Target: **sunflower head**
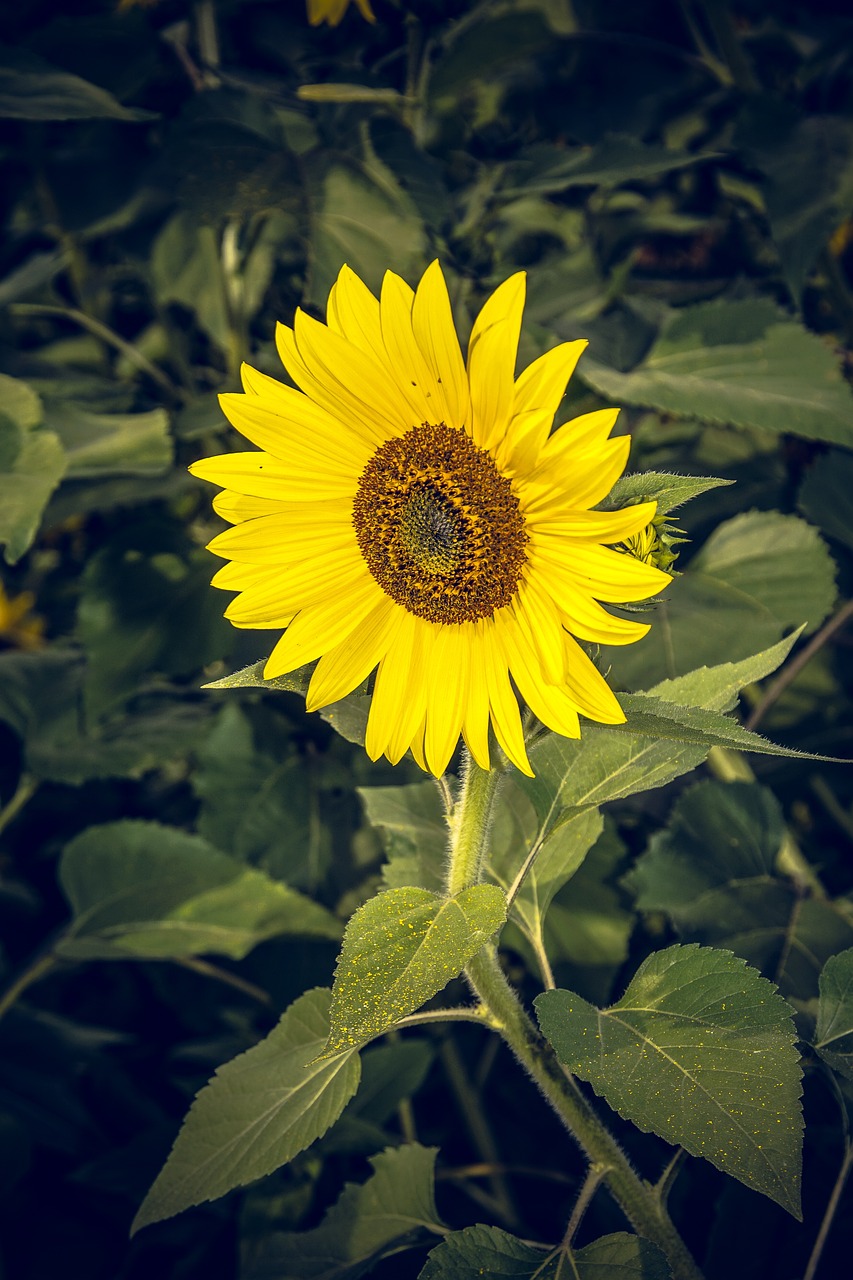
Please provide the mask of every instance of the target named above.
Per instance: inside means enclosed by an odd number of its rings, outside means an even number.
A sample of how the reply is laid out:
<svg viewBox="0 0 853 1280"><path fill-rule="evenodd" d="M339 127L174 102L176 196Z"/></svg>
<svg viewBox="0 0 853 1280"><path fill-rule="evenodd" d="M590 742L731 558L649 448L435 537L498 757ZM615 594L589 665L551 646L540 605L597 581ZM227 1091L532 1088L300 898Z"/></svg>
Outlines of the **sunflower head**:
<svg viewBox="0 0 853 1280"><path fill-rule="evenodd" d="M345 266L331 291L325 325L298 310L292 327L278 326L278 350L296 388L244 367L244 393L222 396L224 413L257 449L203 460L190 470L223 487L213 506L233 526L209 544L226 562L213 584L238 593L225 612L235 626L284 629L264 669L269 679L317 660L308 690L309 710L339 700L375 673L366 739L367 753L397 762L409 748L423 768L440 775L462 735L477 763L489 768L492 733L509 760L529 774L518 697L552 730L574 738L580 734L579 715L604 723L623 722L622 709L582 644L628 644L644 636L649 626L609 610L659 593L671 577L653 558L623 554L626 543L643 536L656 518L653 500L614 511L596 510L626 465L629 440L612 434L618 410L588 412L551 432L554 415L586 342L564 342L514 376L526 281L519 272L495 290L476 317L465 357L460 348L443 273L434 261L414 290L389 271L378 298Z"/></svg>

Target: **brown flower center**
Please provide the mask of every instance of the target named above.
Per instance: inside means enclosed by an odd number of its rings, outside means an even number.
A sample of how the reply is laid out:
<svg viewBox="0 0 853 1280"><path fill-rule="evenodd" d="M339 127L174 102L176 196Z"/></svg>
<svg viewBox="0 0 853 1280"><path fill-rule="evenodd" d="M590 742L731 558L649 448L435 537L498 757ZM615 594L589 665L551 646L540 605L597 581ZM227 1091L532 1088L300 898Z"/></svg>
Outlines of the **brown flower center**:
<svg viewBox="0 0 853 1280"><path fill-rule="evenodd" d="M498 472L488 451L477 448L463 431L426 423L380 446L362 473L353 507L353 521L360 550L376 581L391 598L415 615L432 622L451 624L487 617L510 603L516 593L526 557L527 536L518 500L508 480Z"/></svg>

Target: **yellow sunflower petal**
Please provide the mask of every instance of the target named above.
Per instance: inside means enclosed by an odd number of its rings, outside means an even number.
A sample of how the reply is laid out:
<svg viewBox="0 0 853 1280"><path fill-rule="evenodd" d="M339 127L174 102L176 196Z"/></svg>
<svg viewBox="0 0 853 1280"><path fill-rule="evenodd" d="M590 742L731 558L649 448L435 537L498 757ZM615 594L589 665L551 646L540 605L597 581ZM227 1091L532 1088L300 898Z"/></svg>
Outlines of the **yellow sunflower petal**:
<svg viewBox="0 0 853 1280"><path fill-rule="evenodd" d="M370 581L367 571L356 550L349 547L307 557L303 562L279 568L274 579L245 589L226 607L225 616L236 625L263 628L277 625L277 619L283 615L291 615L326 598L332 598L363 577Z"/></svg>
<svg viewBox="0 0 853 1280"><path fill-rule="evenodd" d="M232 524L236 524L265 515L280 514L288 509L288 504L279 500L261 497L254 497L230 491L226 489L215 495L212 502L213 509L222 518Z"/></svg>
<svg viewBox="0 0 853 1280"><path fill-rule="evenodd" d="M362 436L375 447L380 446L389 436L389 431L381 416L376 414L341 387L337 380L328 380L314 374L303 359L297 347L294 331L279 323L276 328L276 345L283 363L293 379L309 398L358 435Z"/></svg>
<svg viewBox="0 0 853 1280"><path fill-rule="evenodd" d="M403 704L399 709L388 742L386 754L392 764L396 764L410 748L414 737L419 733L423 743L428 681L430 677L429 662L433 641L433 627L418 625L418 620L402 610L410 627L410 635L407 641L408 683Z"/></svg>
<svg viewBox="0 0 853 1280"><path fill-rule="evenodd" d="M505 649L509 655L510 671L523 699L542 723L566 737L577 738L580 734L577 709L563 687L547 682L544 678L535 648L531 644L525 629L520 626L514 610L503 610L494 618Z"/></svg>
<svg viewBox="0 0 853 1280"><path fill-rule="evenodd" d="M308 509L308 520L296 518L291 510L247 521L221 532L208 545L208 549L224 558L238 560L251 564L286 564L303 558L307 555L333 551L352 545L353 539L351 525L347 510L320 510L325 504L318 503Z"/></svg>
<svg viewBox="0 0 853 1280"><path fill-rule="evenodd" d="M272 579L279 573L278 566L260 565L251 565L239 562L229 561L218 569L211 580L211 585L221 589L234 591L239 590L244 590Z"/></svg>
<svg viewBox="0 0 853 1280"><path fill-rule="evenodd" d="M378 587L366 576L351 584L345 592L339 592L332 598L305 608L296 617L276 645L265 666L264 677L270 679L301 667L338 645L355 632L364 619L379 602L380 595Z"/></svg>
<svg viewBox="0 0 853 1280"><path fill-rule="evenodd" d="M582 714L599 723L618 724L625 722L625 715L615 696L602 675L591 660L570 636L565 635L567 658L566 690Z"/></svg>
<svg viewBox="0 0 853 1280"><path fill-rule="evenodd" d="M465 624L466 640L471 650L471 658L462 732L467 746L478 765L484 769L490 769L489 726L490 722L489 705L489 693L486 672L481 653L485 623L481 620L476 623Z"/></svg>
<svg viewBox="0 0 853 1280"><path fill-rule="evenodd" d="M385 272L380 300L383 338L392 365L398 372L397 384L402 396L411 407L416 424L444 422L447 410L443 393L415 338L412 323L413 292L408 285L392 272Z"/></svg>
<svg viewBox="0 0 853 1280"><path fill-rule="evenodd" d="M569 456L564 460L558 460L539 467L526 483L525 509L529 516L550 514L568 504L578 508L592 507L605 498L625 468L630 450L630 438L620 437L604 443L599 450Z"/></svg>
<svg viewBox="0 0 853 1280"><path fill-rule="evenodd" d="M557 552L551 548L539 550L539 556L558 564L569 578L594 598L611 603L625 603L647 599L661 592L672 580L670 575L625 553L621 553L602 546L577 543Z"/></svg>
<svg viewBox="0 0 853 1280"><path fill-rule="evenodd" d="M469 345L467 362L472 411L471 436L478 447L491 449L502 439L508 426L513 408L515 367L526 284L526 273L520 272L512 276L495 291L483 306L474 324Z"/></svg>
<svg viewBox="0 0 853 1280"><path fill-rule="evenodd" d="M287 462L293 470L306 468L316 475L336 475L340 473L356 476L367 462L375 446L364 434L351 430L299 391L269 379L275 389L269 388L248 394L226 393L219 396L221 408L231 423L250 441L277 458ZM256 386L256 378L244 379Z"/></svg>
<svg viewBox="0 0 853 1280"><path fill-rule="evenodd" d="M378 300L357 275L345 264L341 269L329 299L327 314L329 327L360 349L381 357L383 347Z"/></svg>
<svg viewBox="0 0 853 1280"><path fill-rule="evenodd" d="M470 399L468 379L453 319L446 282L437 259L427 268L416 291L412 311L412 322L415 338L436 380L442 386L446 407L444 421L448 426L461 429L470 414Z"/></svg>
<svg viewBox="0 0 853 1280"><path fill-rule="evenodd" d="M312 675L306 700L307 710L314 711L344 697L361 684L384 657L400 624L402 611L395 607L390 599L383 597L365 618L356 636L351 636L321 656Z"/></svg>
<svg viewBox="0 0 853 1280"><path fill-rule="evenodd" d="M524 370L515 383L513 412L517 414L534 410L543 410L553 418L580 357L588 345L588 340L582 339L560 344L534 361Z"/></svg>
<svg viewBox="0 0 853 1280"><path fill-rule="evenodd" d="M368 720L365 746L370 759L376 759L387 751L392 762L400 758L411 745L412 738L425 713L425 685L419 675L418 650L431 632L425 628L426 635L422 636L413 616L400 610L403 615L393 641L379 665Z"/></svg>
<svg viewBox="0 0 853 1280"><path fill-rule="evenodd" d="M221 455L193 463L188 470L194 475L250 497L270 498L285 502L310 501L315 499L321 484L324 498L335 495L352 499L357 487L357 474L332 476L328 471L318 475L296 469L291 464L262 451Z"/></svg>
<svg viewBox="0 0 853 1280"><path fill-rule="evenodd" d="M366 418L379 426L385 436L399 434L417 424L408 405L401 401L399 389L391 383L381 362L299 309L295 318L294 331L297 349L309 373L331 391L341 408L358 419Z"/></svg>
<svg viewBox="0 0 853 1280"><path fill-rule="evenodd" d="M549 594L540 588L535 574L527 574L521 582L512 607L516 616L520 618L538 656L545 679L550 683L559 684L564 676L565 657L563 645L563 630L558 612Z"/></svg>
<svg viewBox="0 0 853 1280"><path fill-rule="evenodd" d="M465 711L465 694L469 678L470 648L465 642L466 638L462 626L446 626L437 633L433 661L435 674L427 689L427 707L424 746L426 758L430 769L437 777L443 774L458 742Z"/></svg>
<svg viewBox="0 0 853 1280"><path fill-rule="evenodd" d="M592 511L569 508L562 513L539 515L528 522L528 528L538 545L564 547L570 539L610 544L620 542L646 528L654 518L658 504L653 501L609 512Z"/></svg>
<svg viewBox="0 0 853 1280"><path fill-rule="evenodd" d="M527 776L533 776L525 748L518 703L508 676L508 658L497 632L494 619L489 619L483 630L483 656L485 663L491 718L497 739L509 760Z"/></svg>

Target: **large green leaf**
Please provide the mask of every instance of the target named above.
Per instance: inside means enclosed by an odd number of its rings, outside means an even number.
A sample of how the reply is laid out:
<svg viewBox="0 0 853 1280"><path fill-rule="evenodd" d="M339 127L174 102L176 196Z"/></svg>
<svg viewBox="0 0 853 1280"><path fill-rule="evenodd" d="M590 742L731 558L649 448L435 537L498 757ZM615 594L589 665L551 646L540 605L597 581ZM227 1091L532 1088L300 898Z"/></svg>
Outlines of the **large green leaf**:
<svg viewBox="0 0 853 1280"><path fill-rule="evenodd" d="M78 652L55 646L37 652L0 654L0 716L23 740L26 769L37 778L77 785L91 778L132 777L165 765L194 746L207 727L208 717L206 706L161 693L137 700L133 713L99 723L85 713L83 693L84 665Z"/></svg>
<svg viewBox="0 0 853 1280"><path fill-rule="evenodd" d="M674 313L641 366L623 374L585 357L579 375L600 394L618 404L630 404L715 423L786 433L853 447L853 396L830 349L821 339L785 317L766 299L703 303Z"/></svg>
<svg viewBox="0 0 853 1280"><path fill-rule="evenodd" d="M258 1280L275 1275L276 1280L356 1280L385 1257L416 1246L445 1231L436 1209L433 1188L436 1149L412 1144L384 1151L370 1160L374 1171L364 1184L347 1183L342 1194L319 1226L306 1232L274 1232L262 1243L241 1272L241 1280Z"/></svg>
<svg viewBox="0 0 853 1280"><path fill-rule="evenodd" d="M154 119L156 113L124 106L106 90L67 71L56 68L22 49L5 49L0 52L0 117L32 121L58 121L102 118L129 121L144 121Z"/></svg>
<svg viewBox="0 0 853 1280"><path fill-rule="evenodd" d="M790 1007L780 998L773 985L729 952L691 945L670 947L649 957L637 971L621 1001L602 1011L569 991L545 991L534 1001L540 1024L562 1063L601 1094L617 1112L640 1127L707 1159L727 1173L778 1202L796 1217L800 1217L800 1170L802 1137L801 1076Z"/></svg>
<svg viewBox="0 0 853 1280"><path fill-rule="evenodd" d="M495 885L481 884L470 887L449 900L423 889L408 887L384 891L363 905L349 921L335 976L329 1041L324 1051L325 1057L353 1048L384 1032L443 989L505 921L506 908L504 895Z"/></svg>
<svg viewBox="0 0 853 1280"><path fill-rule="evenodd" d="M443 887L449 835L443 804L437 787L432 780L404 786L358 788L368 822L381 832L388 862L383 869L384 881L389 888L413 886L439 892Z"/></svg>
<svg viewBox="0 0 853 1280"><path fill-rule="evenodd" d="M533 803L545 831L549 829L567 809L596 806L665 784L701 764L712 744L752 750L777 750L754 734L750 738L737 722L719 713L733 705L738 689L772 672L783 661L796 637L791 637L741 662L700 668L683 677L657 686L646 695L620 695L629 720L624 726L585 725L581 739L574 740L548 733L534 743L529 753L536 777L517 777L516 782Z"/></svg>
<svg viewBox="0 0 853 1280"><path fill-rule="evenodd" d="M328 1036L330 991L317 988L299 997L264 1041L219 1068L207 1086L197 1095L164 1167L151 1188L133 1223L134 1231L273 1172L311 1144L332 1125L358 1087L360 1068L358 1054L351 1050L330 1060L317 1058Z"/></svg>
<svg viewBox="0 0 853 1280"><path fill-rule="evenodd" d="M813 631L831 610L835 597L835 564L818 531L799 518L774 512L751 512L733 518L717 528L683 573L667 589L665 599L656 605L649 634L633 646L605 649L605 658L618 681L631 688L645 687L663 678L681 675L702 664L713 664L723 657L734 662L775 643L785 631L805 624Z"/></svg>
<svg viewBox="0 0 853 1280"><path fill-rule="evenodd" d="M853 1080L853 947L828 959L820 976L820 995L814 1041L815 1048L830 1065L841 1072L849 1079Z"/></svg>
<svg viewBox="0 0 853 1280"><path fill-rule="evenodd" d="M798 504L800 508L810 521L819 527L829 536L836 539L853 551L853 454L839 449L832 449L815 459L807 473L800 490Z"/></svg>
<svg viewBox="0 0 853 1280"><path fill-rule="evenodd" d="M328 871L333 854L332 835L328 819L329 790L336 782L334 775L324 789L323 759L305 758L292 743L265 743L267 750L256 744L252 721L235 700L227 700L198 754L192 784L201 801L197 828L215 847L288 883L309 890L316 889ZM264 743L264 735L258 730L258 743Z"/></svg>
<svg viewBox="0 0 853 1280"><path fill-rule="evenodd" d="M610 134L594 147L570 149L544 146L528 150L527 157L517 163L511 172L518 184L509 191L555 193L572 187L588 185L615 187L627 182L649 179L714 158L712 153L689 152L643 143L630 135Z"/></svg>
<svg viewBox="0 0 853 1280"><path fill-rule="evenodd" d="M775 864L785 836L784 814L770 790L752 783L702 781L691 788L678 799L666 830L656 833L636 865L631 878L639 909L673 911L679 916L683 908L687 921L694 912L706 915L701 896L732 883L740 888L753 880L765 883L773 876ZM716 906L720 919L728 916L724 903Z"/></svg>
<svg viewBox="0 0 853 1280"><path fill-rule="evenodd" d="M374 157L363 163L336 161L317 184L315 220L311 239L310 301L324 307L330 287L345 262L374 290L379 290L384 272L390 264L405 278L413 277L422 270L426 246L424 228L414 204L388 169Z"/></svg>
<svg viewBox="0 0 853 1280"><path fill-rule="evenodd" d="M90 558L84 570L76 630L89 660L86 681L87 710L99 716L113 710L138 690L145 677L160 674L185 676L196 673L203 665L225 655L233 641L233 632L221 614L221 602L209 587L209 560L205 553L191 549L178 529L152 519L133 523L114 533L108 544Z"/></svg>
<svg viewBox="0 0 853 1280"><path fill-rule="evenodd" d="M549 829L540 822L534 806L514 778L510 777L499 792L490 833L488 873L505 892L509 890L529 853L536 849L534 860L513 903L510 918L520 925L531 941L541 940L546 915L555 895L580 868L588 852L602 831L603 819L595 808L571 812Z"/></svg>
<svg viewBox="0 0 853 1280"><path fill-rule="evenodd" d="M696 668L684 675L663 681L651 688L648 692L666 701L682 705L691 705L724 712L733 709L742 689L776 671L788 655L802 632L802 626L775 644L760 652L738 661Z"/></svg>
<svg viewBox="0 0 853 1280"><path fill-rule="evenodd" d="M641 910L665 912L684 939L730 949L773 979L785 991L802 998L816 991L821 965L836 951L853 944L853 923L845 906L817 897L804 897L799 886L773 872L785 835L783 815L772 793L756 784L707 782L692 787L675 803L667 828L655 834L628 879Z"/></svg>
<svg viewBox="0 0 853 1280"><path fill-rule="evenodd" d="M199 325L220 348L227 349L231 332L229 304L226 294L220 248L214 228L209 225L203 225L189 212L183 211L176 214L166 223L154 244L150 267L155 293L160 304L179 303L195 313Z"/></svg>
<svg viewBox="0 0 853 1280"><path fill-rule="evenodd" d="M618 1233L603 1237L576 1251L564 1244L552 1249L532 1245L496 1227L476 1225L452 1233L431 1252L418 1280L480 1280L484 1275L512 1280L610 1280L670 1280L670 1269L662 1252L648 1240L626 1233Z"/></svg>
<svg viewBox="0 0 853 1280"><path fill-rule="evenodd" d="M37 393L25 382L0 373L0 544L5 544L5 560L11 564L16 563L30 547L37 533L45 507L67 469L67 460L60 440L55 432L39 426L43 420L43 408Z"/></svg>
<svg viewBox="0 0 853 1280"><path fill-rule="evenodd" d="M158 823L131 820L109 823L84 831L65 848L58 877L75 917L55 948L63 956L78 959L168 958L211 952L240 959L263 939L285 933L337 938L341 931L338 921L320 905L256 870L247 868L211 847L204 839Z"/></svg>
<svg viewBox="0 0 853 1280"><path fill-rule="evenodd" d="M52 402L47 405L46 424L55 430L64 449L68 462L68 479L91 479L109 475L159 475L170 468L173 452L169 429L169 418L164 409L154 409L144 413L95 413L71 402Z"/></svg>

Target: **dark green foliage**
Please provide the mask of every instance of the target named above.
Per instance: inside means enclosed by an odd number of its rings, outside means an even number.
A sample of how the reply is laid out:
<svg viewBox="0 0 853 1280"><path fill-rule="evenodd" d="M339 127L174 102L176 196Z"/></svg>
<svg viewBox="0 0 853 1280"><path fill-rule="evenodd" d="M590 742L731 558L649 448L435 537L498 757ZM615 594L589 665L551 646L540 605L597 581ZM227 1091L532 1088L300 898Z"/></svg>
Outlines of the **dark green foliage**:
<svg viewBox="0 0 853 1280"><path fill-rule="evenodd" d="M661 1195L709 1280L843 1276L853 1244L848 1130L853 1052L853 774L825 759L853 756L850 631L853 560L853 33L843 3L629 0L373 0L374 25L351 3L339 28L308 26L303 0L0 5L0 986L0 1271L11 1280L68 1274L94 1280L242 1280L576 1276L583 1280L667 1280L669 1263L585 1177L587 1163L473 1006L460 970L498 935L507 975L650 1185L665 1171ZM273 329L300 305L318 316L344 260L376 290L387 267L414 282L433 256L442 260L464 346L472 317L493 286L520 268L529 274L519 367L561 340L590 339L557 421L614 403L633 438L629 471L602 506L654 498L688 539L644 641L595 655L624 703L626 726L584 725L580 742L543 734L529 748L537 777L504 779L478 884L444 900L453 776L444 794L411 762L370 764L362 748L370 687L313 716L303 710L310 669L264 682L263 663L278 634L231 629L205 544L223 527L188 463L239 446L216 397L238 388L242 360L280 378ZM424 1001L467 1018L392 1029ZM792 1014L803 1050L804 1222L799 1224L800 1086ZM836 1206L819 1257L813 1251L828 1204Z"/></svg>

